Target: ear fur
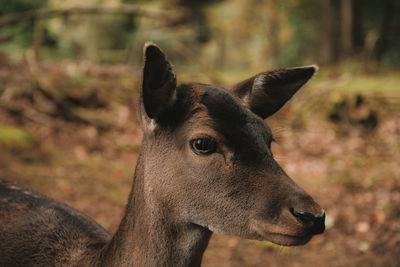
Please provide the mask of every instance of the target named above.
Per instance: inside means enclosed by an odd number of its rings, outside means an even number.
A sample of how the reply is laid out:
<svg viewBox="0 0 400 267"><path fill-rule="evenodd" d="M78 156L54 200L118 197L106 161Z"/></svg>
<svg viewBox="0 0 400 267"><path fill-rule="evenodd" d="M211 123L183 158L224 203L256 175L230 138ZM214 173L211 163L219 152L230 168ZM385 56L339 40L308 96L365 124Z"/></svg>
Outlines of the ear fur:
<svg viewBox="0 0 400 267"><path fill-rule="evenodd" d="M139 119L143 126L153 120L157 121L161 114L170 109L174 104L176 96L176 76L171 64L158 46L152 43L146 43L143 50L143 69L141 94L139 104Z"/></svg>
<svg viewBox="0 0 400 267"><path fill-rule="evenodd" d="M263 118L269 117L281 108L315 73L319 68L315 65L274 70L258 74L234 86L230 89L234 94L242 99L250 108L256 114Z"/></svg>

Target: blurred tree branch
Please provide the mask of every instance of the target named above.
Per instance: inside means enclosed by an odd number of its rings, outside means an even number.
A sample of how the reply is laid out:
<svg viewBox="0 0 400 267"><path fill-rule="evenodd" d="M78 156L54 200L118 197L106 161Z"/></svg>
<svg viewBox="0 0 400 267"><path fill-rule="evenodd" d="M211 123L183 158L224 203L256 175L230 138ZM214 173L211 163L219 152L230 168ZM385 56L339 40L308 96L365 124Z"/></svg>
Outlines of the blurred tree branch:
<svg viewBox="0 0 400 267"><path fill-rule="evenodd" d="M69 8L47 9L31 10L19 13L11 14L1 17L0 18L0 29L4 27L18 23L22 21L27 20L56 16L66 16L76 14L119 14L134 15L153 18L165 19L169 19L174 20L178 16L171 11L164 11L151 9L140 7L135 5L125 4L126 5L110 6L82 6Z"/></svg>

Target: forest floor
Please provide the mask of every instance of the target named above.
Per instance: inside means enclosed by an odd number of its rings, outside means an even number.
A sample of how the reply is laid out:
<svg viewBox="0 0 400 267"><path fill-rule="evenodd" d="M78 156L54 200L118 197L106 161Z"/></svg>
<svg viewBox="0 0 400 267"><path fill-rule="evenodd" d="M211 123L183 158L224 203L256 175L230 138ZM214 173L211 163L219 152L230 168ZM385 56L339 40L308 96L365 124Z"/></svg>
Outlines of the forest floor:
<svg viewBox="0 0 400 267"><path fill-rule="evenodd" d="M203 266L400 266L400 126L399 105L400 93L397 89L400 82L398 73L381 74L376 76L369 74L326 76L314 80L292 99L288 106L267 121L276 136L277 142L272 149L277 160L290 176L309 193L326 211L326 233L313 238L306 246L285 248L266 242L258 242L214 233L203 259ZM116 229L124 211L141 142L142 132L136 120L136 105L140 75L139 68L124 66L91 66L50 62L38 64L28 59L16 62L0 54L0 176L31 187L58 201L66 203L90 216L112 233ZM364 90L369 86L376 88L369 91Z"/></svg>

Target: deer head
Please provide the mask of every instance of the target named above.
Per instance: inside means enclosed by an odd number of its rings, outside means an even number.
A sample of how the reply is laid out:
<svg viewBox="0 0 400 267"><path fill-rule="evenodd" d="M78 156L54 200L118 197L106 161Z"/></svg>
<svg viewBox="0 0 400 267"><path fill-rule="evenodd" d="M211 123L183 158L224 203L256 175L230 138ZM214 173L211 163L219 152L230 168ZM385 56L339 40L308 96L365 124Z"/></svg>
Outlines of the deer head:
<svg viewBox="0 0 400 267"><path fill-rule="evenodd" d="M146 203L161 207L176 223L197 225L215 232L238 236L251 239L268 240L281 245L299 245L308 242L313 235L323 233L325 213L317 203L286 174L275 160L271 152L272 133L264 120L280 109L313 75L317 70L315 66L310 66L263 72L228 89L197 83L177 84L176 76L172 66L164 54L156 45L149 43L144 47L144 64L141 95L139 103L138 115L140 123L144 130L144 140L142 149L144 182L143 189Z"/></svg>

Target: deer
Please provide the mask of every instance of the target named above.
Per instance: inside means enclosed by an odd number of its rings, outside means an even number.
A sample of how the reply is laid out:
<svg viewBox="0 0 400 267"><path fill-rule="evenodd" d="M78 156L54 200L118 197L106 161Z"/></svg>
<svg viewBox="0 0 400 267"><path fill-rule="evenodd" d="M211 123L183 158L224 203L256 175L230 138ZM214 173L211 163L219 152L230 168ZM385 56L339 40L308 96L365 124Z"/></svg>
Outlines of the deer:
<svg viewBox="0 0 400 267"><path fill-rule="evenodd" d="M114 235L110 235L106 230L86 215L64 204L56 202L33 190L1 178L0 183L0 266L200 266L203 254L213 232L256 240L265 240L284 246L304 245L315 235L323 233L325 229L325 212L313 199L287 175L275 160L271 151L271 144L274 140L271 130L264 120L279 110L317 71L316 65L273 70L260 73L227 89L200 83L178 83L172 64L162 50L154 43L146 43L143 52L143 64L141 88L137 111L138 122L143 129L143 137L125 213Z"/></svg>

